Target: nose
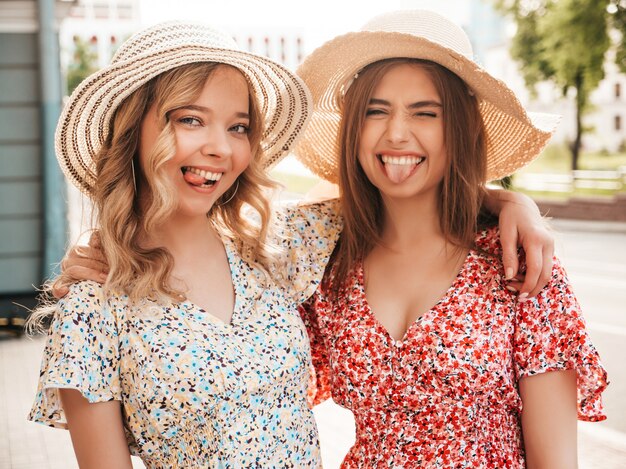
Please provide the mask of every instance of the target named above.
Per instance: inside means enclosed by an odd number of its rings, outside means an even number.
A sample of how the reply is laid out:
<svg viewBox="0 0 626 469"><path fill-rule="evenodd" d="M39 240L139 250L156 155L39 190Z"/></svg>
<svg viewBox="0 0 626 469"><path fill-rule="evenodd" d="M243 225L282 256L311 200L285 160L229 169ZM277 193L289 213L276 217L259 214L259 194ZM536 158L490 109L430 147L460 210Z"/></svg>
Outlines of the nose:
<svg viewBox="0 0 626 469"><path fill-rule="evenodd" d="M233 150L229 139L229 135L227 131L217 128L207 128L206 132L204 132L203 139L200 149L201 155L206 156L224 158L232 156Z"/></svg>
<svg viewBox="0 0 626 469"><path fill-rule="evenodd" d="M386 132L386 138L388 142L394 144L407 142L409 138L409 126L407 121L405 117L400 113L396 113L389 117Z"/></svg>

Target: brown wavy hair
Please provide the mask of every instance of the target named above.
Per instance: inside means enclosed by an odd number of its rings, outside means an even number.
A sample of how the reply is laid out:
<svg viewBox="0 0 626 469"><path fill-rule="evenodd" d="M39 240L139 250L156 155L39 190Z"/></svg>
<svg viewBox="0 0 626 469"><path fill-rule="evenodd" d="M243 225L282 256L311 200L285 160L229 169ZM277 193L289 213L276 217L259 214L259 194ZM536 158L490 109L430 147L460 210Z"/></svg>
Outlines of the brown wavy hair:
<svg viewBox="0 0 626 469"><path fill-rule="evenodd" d="M179 302L185 293L174 289L168 284L174 261L171 255L165 248L146 248L142 242L150 231L177 209L176 190L169 184L162 170L163 165L174 156L176 149L175 135L168 115L170 111L192 102L199 96L206 81L218 67L228 67L222 63L193 63L168 71L154 78L134 92L120 104L112 119L109 134L96 158L97 179L93 195L94 213L94 226L98 226L100 241L109 266L109 273L105 286L106 292L125 293L133 302L143 298L167 298ZM250 141L252 156L251 164L238 178L238 188L229 188L206 215L217 229L236 243L244 259L259 266L271 264L273 247L266 243L271 213L267 193L276 187L259 162L262 158L261 140L263 133L263 118L252 88L248 85L250 123L248 136ZM142 120L154 104L162 129L144 168L144 178L139 175L138 150ZM29 331L40 330L52 310L49 306L32 314L27 325ZM243 207L253 209L257 214L258 223L251 222L249 216L242 216ZM62 274L43 288L49 290L53 284L73 282ZM139 192L148 201L140 203L138 197Z"/></svg>
<svg viewBox="0 0 626 469"><path fill-rule="evenodd" d="M344 227L332 260L333 278L333 287L336 292L344 285L355 264L365 258L375 245L380 244L383 226L384 204L379 191L369 180L358 161L361 134L369 102L378 83L391 68L401 64L410 64L420 67L429 74L441 99L444 130L444 141L447 152L448 164L439 188L440 194L438 206L439 220L443 234L451 244L461 247L473 247L483 198L485 193L486 165L486 136L478 102L462 79L447 69L431 61L406 58L393 58L372 63L361 70L344 97L339 136L340 147L339 180Z"/></svg>

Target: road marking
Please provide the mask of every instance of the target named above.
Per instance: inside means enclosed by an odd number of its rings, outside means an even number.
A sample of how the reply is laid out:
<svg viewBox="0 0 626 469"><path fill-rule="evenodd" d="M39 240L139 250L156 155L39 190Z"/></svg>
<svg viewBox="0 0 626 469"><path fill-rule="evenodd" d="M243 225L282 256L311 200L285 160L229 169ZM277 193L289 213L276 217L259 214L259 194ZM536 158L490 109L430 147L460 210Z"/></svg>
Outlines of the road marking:
<svg viewBox="0 0 626 469"><path fill-rule="evenodd" d="M599 332L616 335L626 337L626 327L608 324L604 323L592 322L587 321L587 325L588 329Z"/></svg>

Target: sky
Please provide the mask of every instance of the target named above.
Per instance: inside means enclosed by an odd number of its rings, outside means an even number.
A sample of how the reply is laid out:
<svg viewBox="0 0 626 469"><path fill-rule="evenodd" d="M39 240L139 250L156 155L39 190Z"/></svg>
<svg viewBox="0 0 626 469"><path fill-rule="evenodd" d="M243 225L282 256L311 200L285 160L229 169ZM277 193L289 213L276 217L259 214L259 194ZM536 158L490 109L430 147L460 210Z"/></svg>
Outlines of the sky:
<svg viewBox="0 0 626 469"><path fill-rule="evenodd" d="M399 9L426 8L440 13L460 24L468 17L470 0L346 0L316 0L312 1L282 0L139 0L140 8L141 26L147 26L161 21L178 19L185 20L196 20L214 25L234 35L239 31L258 31L275 30L296 33L305 38L305 53L309 53L317 46L339 34L358 29L372 17L381 13Z"/></svg>

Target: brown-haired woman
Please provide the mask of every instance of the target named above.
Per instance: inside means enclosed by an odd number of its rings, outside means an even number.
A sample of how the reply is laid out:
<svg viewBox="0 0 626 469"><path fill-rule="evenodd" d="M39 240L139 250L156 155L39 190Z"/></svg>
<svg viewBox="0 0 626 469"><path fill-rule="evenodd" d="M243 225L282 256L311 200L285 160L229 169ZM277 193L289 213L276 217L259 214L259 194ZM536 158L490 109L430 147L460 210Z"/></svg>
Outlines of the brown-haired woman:
<svg viewBox="0 0 626 469"><path fill-rule="evenodd" d="M375 19L361 32L340 36L311 54L298 71L312 90L318 108L308 137L338 139L336 152L324 161L309 155L316 142L307 139L298 150L301 160L318 174L338 176L344 228L320 289L300 310L310 334L316 377L310 393L315 404L329 397L353 412L356 422L356 441L343 462L343 467L576 467L576 419L603 420L600 394L606 386L606 373L586 332L579 306L561 266L556 259L549 282L534 299L522 298L509 288L502 262L498 229L480 212L487 180L509 174L536 156L551 134L529 118L507 87L486 74L468 59L462 44L468 43L462 30L439 15L423 11L396 12ZM333 105L338 119L328 116ZM331 131L328 122L339 122Z"/></svg>

